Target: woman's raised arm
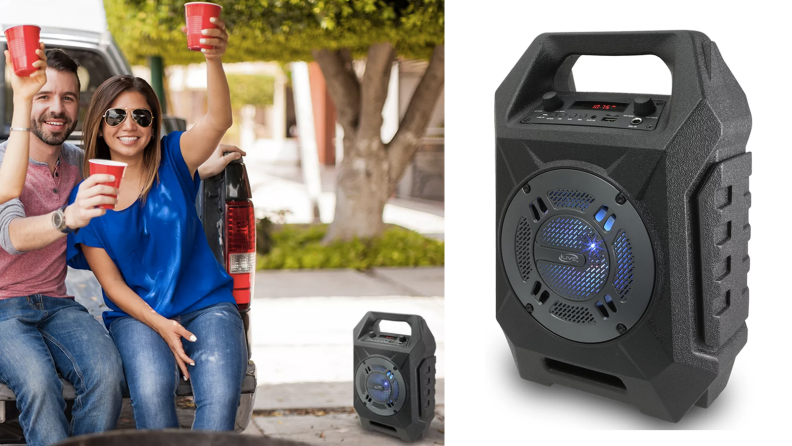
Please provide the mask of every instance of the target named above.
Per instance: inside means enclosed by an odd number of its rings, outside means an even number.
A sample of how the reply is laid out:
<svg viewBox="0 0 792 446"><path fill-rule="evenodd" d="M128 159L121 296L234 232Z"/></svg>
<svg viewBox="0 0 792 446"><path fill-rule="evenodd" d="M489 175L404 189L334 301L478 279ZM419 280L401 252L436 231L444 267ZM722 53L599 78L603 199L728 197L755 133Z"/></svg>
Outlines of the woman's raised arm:
<svg viewBox="0 0 792 446"><path fill-rule="evenodd" d="M195 125L181 136L180 145L183 156L192 176L200 165L208 159L226 132L231 126L233 122L229 86L223 69L221 57L225 52L228 42L228 36L225 23L220 18L211 18L212 22L219 27L215 29L207 29L202 31L203 37L201 43L214 46L214 49L202 49L205 55L207 67L208 112Z"/></svg>

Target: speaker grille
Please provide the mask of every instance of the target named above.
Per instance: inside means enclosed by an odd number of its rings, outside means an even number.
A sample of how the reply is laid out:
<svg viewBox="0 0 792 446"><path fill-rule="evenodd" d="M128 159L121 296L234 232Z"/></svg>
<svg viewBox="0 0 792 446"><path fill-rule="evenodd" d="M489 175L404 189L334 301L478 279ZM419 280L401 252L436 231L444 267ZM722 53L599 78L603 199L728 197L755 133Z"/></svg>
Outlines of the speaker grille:
<svg viewBox="0 0 792 446"><path fill-rule="evenodd" d="M557 249L565 249L584 254L588 259L584 267L565 265L545 260L537 260L537 268L542 278L553 291L562 296L571 299L580 300L598 292L602 289L608 277L609 265L608 258L603 247L603 240L595 230L580 218L562 216L552 219L540 229L537 243L542 246Z"/></svg>
<svg viewBox="0 0 792 446"><path fill-rule="evenodd" d="M595 319L592 313L585 307L570 305L557 301L551 306L550 312L552 315L564 321L576 324L586 324L595 323Z"/></svg>
<svg viewBox="0 0 792 446"><path fill-rule="evenodd" d="M380 365L374 365L366 369L367 376L365 378L365 391L375 402L383 404L391 408L393 403L398 400L400 388L397 381L392 371L385 367Z"/></svg>
<svg viewBox="0 0 792 446"><path fill-rule="evenodd" d="M590 238L594 238L596 233L592 228L580 219L572 217L558 217L548 222L539 232L539 237L537 242L541 245L556 248L562 248L577 251L581 251L586 247L586 243Z"/></svg>
<svg viewBox="0 0 792 446"><path fill-rule="evenodd" d="M555 208L569 208L578 209L582 211L586 210L589 205L594 202L594 197L587 193L581 191L568 189L556 189L548 192L547 195Z"/></svg>
<svg viewBox="0 0 792 446"><path fill-rule="evenodd" d="M620 230L613 245L616 254L617 266L617 270L614 281L614 286L618 292L621 300L625 300L631 289L631 285L633 282L634 258L629 238L624 230Z"/></svg>
<svg viewBox="0 0 792 446"><path fill-rule="evenodd" d="M561 296L571 299L580 300L600 291L603 286L608 274L607 261L599 265L591 265L587 268L583 269L571 266L567 266L555 264L539 260L538 264L539 272L550 288Z"/></svg>
<svg viewBox="0 0 792 446"><path fill-rule="evenodd" d="M530 252L531 242L531 231L528 219L526 217L522 217L518 226L517 230L515 246L515 252L519 270L523 281L527 281L532 269L531 266Z"/></svg>

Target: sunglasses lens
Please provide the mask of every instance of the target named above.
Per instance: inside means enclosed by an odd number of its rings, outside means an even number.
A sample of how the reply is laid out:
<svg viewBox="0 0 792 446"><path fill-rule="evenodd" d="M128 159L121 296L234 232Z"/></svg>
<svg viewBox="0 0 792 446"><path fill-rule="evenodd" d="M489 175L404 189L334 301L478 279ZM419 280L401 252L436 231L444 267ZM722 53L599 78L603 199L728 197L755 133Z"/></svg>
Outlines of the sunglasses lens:
<svg viewBox="0 0 792 446"><path fill-rule="evenodd" d="M147 110L143 109L133 110L132 115L133 119L142 127L149 127L152 123L153 117L151 112Z"/></svg>
<svg viewBox="0 0 792 446"><path fill-rule="evenodd" d="M126 111L122 109L111 109L106 112L105 117L106 122L109 126L114 127L120 125L124 120L126 116Z"/></svg>

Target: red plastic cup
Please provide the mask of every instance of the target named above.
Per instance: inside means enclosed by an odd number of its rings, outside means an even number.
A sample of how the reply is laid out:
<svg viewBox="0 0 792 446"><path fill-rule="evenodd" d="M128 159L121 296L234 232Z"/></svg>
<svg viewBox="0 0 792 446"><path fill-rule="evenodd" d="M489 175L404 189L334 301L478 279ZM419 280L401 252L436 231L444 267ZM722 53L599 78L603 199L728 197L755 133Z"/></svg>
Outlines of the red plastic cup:
<svg viewBox="0 0 792 446"><path fill-rule="evenodd" d="M21 25L6 29L5 34L12 59L15 73L17 76L24 77L29 76L38 70L32 64L40 59L35 50L40 49L40 27L32 25Z"/></svg>
<svg viewBox="0 0 792 446"><path fill-rule="evenodd" d="M203 37L201 33L202 29L215 29L219 27L209 21L213 17L219 18L223 7L217 4L202 2L185 3L185 7L187 30L187 42L189 50L198 51L202 49L214 49L212 45L201 44L199 40Z"/></svg>
<svg viewBox="0 0 792 446"><path fill-rule="evenodd" d="M90 175L99 174L109 174L115 176L115 182L100 183L98 184L108 185L119 189L127 164L126 163L101 159L89 159L90 167ZM105 209L114 209L114 205L104 204L99 206ZM117 195L109 195L115 198L117 198Z"/></svg>

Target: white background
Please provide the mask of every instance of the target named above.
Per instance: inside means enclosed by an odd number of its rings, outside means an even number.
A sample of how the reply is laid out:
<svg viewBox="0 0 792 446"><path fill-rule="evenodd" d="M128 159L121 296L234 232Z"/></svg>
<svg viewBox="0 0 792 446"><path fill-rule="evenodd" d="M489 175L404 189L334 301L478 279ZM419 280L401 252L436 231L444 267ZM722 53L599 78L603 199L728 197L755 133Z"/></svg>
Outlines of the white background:
<svg viewBox="0 0 792 446"><path fill-rule="evenodd" d="M787 97L792 95L790 9L782 2L687 2L517 1L446 2L446 18L446 317L447 357L446 402L447 444L592 444L624 445L626 441L648 444L719 444L744 443L748 434L753 441L790 444L792 351L791 264L788 239L792 222L792 153L790 115ZM496 317L495 297L495 171L494 92L536 36L544 32L661 30L686 29L704 32L718 45L724 60L746 93L754 121L747 149L753 153L753 173L750 179L752 238L748 247L751 255L749 341L737 358L728 386L709 409L693 408L678 425L645 416L634 407L556 385L549 387L521 380ZM661 429L738 429L752 432L660 435L644 432L620 433L574 432L588 430ZM657 77L640 79L663 92L670 90L670 74L661 66ZM575 69L576 84L606 85L607 81L590 71ZM638 92L617 81L615 90ZM646 65L624 77L635 78L634 72L646 73ZM611 69L608 78L617 76Z"/></svg>

